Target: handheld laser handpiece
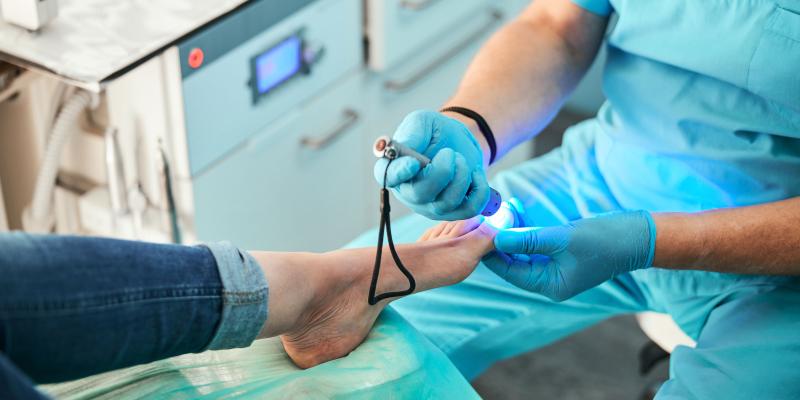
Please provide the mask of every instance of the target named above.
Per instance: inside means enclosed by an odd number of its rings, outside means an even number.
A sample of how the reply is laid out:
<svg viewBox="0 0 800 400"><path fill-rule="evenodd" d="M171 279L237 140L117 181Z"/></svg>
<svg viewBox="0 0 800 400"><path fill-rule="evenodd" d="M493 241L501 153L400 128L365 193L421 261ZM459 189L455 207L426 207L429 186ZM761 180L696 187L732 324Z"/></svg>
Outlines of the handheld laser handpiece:
<svg viewBox="0 0 800 400"><path fill-rule="evenodd" d="M428 157L398 142L393 141L387 136L382 136L376 139L373 148L373 152L376 157L381 157L389 159L394 159L403 156L409 156L418 160L423 168L428 165L431 161ZM490 187L490 197L488 202L480 214L487 217L494 215L500 209L502 202L502 197L498 191Z"/></svg>

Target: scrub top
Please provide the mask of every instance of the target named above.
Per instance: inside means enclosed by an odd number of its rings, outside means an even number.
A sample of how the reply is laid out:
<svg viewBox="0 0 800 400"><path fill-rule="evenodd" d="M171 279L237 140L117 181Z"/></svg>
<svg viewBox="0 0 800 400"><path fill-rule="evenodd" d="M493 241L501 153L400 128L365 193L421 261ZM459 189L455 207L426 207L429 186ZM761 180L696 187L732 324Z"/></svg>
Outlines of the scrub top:
<svg viewBox="0 0 800 400"><path fill-rule="evenodd" d="M572 0L579 6L602 17L617 13L616 23L609 31L606 42L608 56L603 77L603 88L607 101L597 114L597 124L591 124L596 164L622 208L658 211L689 211L761 203L800 195L800 0L759 0L737 1L715 0Z"/></svg>

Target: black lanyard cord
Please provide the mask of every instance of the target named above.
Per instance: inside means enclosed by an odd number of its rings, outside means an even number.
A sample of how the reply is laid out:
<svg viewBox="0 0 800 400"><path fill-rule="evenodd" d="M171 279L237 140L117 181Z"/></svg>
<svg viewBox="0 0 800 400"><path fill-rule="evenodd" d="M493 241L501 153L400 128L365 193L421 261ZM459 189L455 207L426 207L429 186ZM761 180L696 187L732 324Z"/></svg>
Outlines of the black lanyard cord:
<svg viewBox="0 0 800 400"><path fill-rule="evenodd" d="M390 215L390 204L389 193L386 184L388 169L393 159L389 159L384 173L383 186L380 192L381 197L380 204L380 220L375 262L369 291L368 302L372 306L382 300L393 297L401 297L413 293L416 287L416 283L413 276L402 263L399 256L396 251L391 232ZM385 230L389 248L393 258L398 268L408 280L409 286L406 290L382 293L376 296L377 285L380 272L384 235L384 228Z"/></svg>

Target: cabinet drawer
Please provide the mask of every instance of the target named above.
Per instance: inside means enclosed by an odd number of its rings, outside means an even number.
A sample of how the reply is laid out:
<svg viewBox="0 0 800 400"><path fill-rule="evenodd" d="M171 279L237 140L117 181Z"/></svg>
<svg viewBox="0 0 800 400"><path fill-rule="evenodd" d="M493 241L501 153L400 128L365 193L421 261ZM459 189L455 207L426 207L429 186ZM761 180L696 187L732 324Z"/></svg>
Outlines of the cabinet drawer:
<svg viewBox="0 0 800 400"><path fill-rule="evenodd" d="M213 26L181 44L181 51L206 48L213 49L228 40L237 45L219 56L201 63L200 67L190 72L183 68L183 95L190 168L193 176L208 168L216 161L280 116L314 96L347 74L359 68L363 61L361 0L318 0L311 3L240 43L236 40L251 27L236 20L220 21L224 29ZM264 55L284 49L288 52L299 52L304 58L307 49L314 54L314 62L300 72L300 68L290 69L295 72L289 79L278 79L296 58L289 57L267 58L273 64L258 64ZM249 9L239 13L257 13L256 19L274 10L266 6L278 8L273 2L257 2ZM276 79L258 79L257 71L275 72ZM295 38L302 42L302 48L294 42ZM266 94L258 95L258 90L263 90ZM273 89L262 88L262 83Z"/></svg>
<svg viewBox="0 0 800 400"><path fill-rule="evenodd" d="M458 35L465 30L469 31L469 24L463 25L472 16L480 13L482 9L493 3L487 0L367 0L367 31L370 45L369 64L372 69L382 71L394 66L412 53L420 51L443 36Z"/></svg>
<svg viewBox="0 0 800 400"><path fill-rule="evenodd" d="M243 146L194 179L195 223L198 238L205 241L230 240L241 247L286 251L315 251L332 250L344 244L375 221L366 221L365 175L371 174L371 166L366 163L370 145L364 143L363 100L359 94L360 76L354 75L313 101L300 105L253 137Z"/></svg>

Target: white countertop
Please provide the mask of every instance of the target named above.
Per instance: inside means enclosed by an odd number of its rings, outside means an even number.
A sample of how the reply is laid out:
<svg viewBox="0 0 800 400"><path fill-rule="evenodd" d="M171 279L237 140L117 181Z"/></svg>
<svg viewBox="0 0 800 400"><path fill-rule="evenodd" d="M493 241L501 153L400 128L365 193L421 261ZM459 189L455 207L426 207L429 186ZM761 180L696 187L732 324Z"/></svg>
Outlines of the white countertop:
<svg viewBox="0 0 800 400"><path fill-rule="evenodd" d="M0 20L0 59L25 67L54 74L76 85L95 91L100 90L102 82L134 64L155 54L194 30L236 8L248 0L59 0L59 16L39 32L30 32Z"/></svg>

